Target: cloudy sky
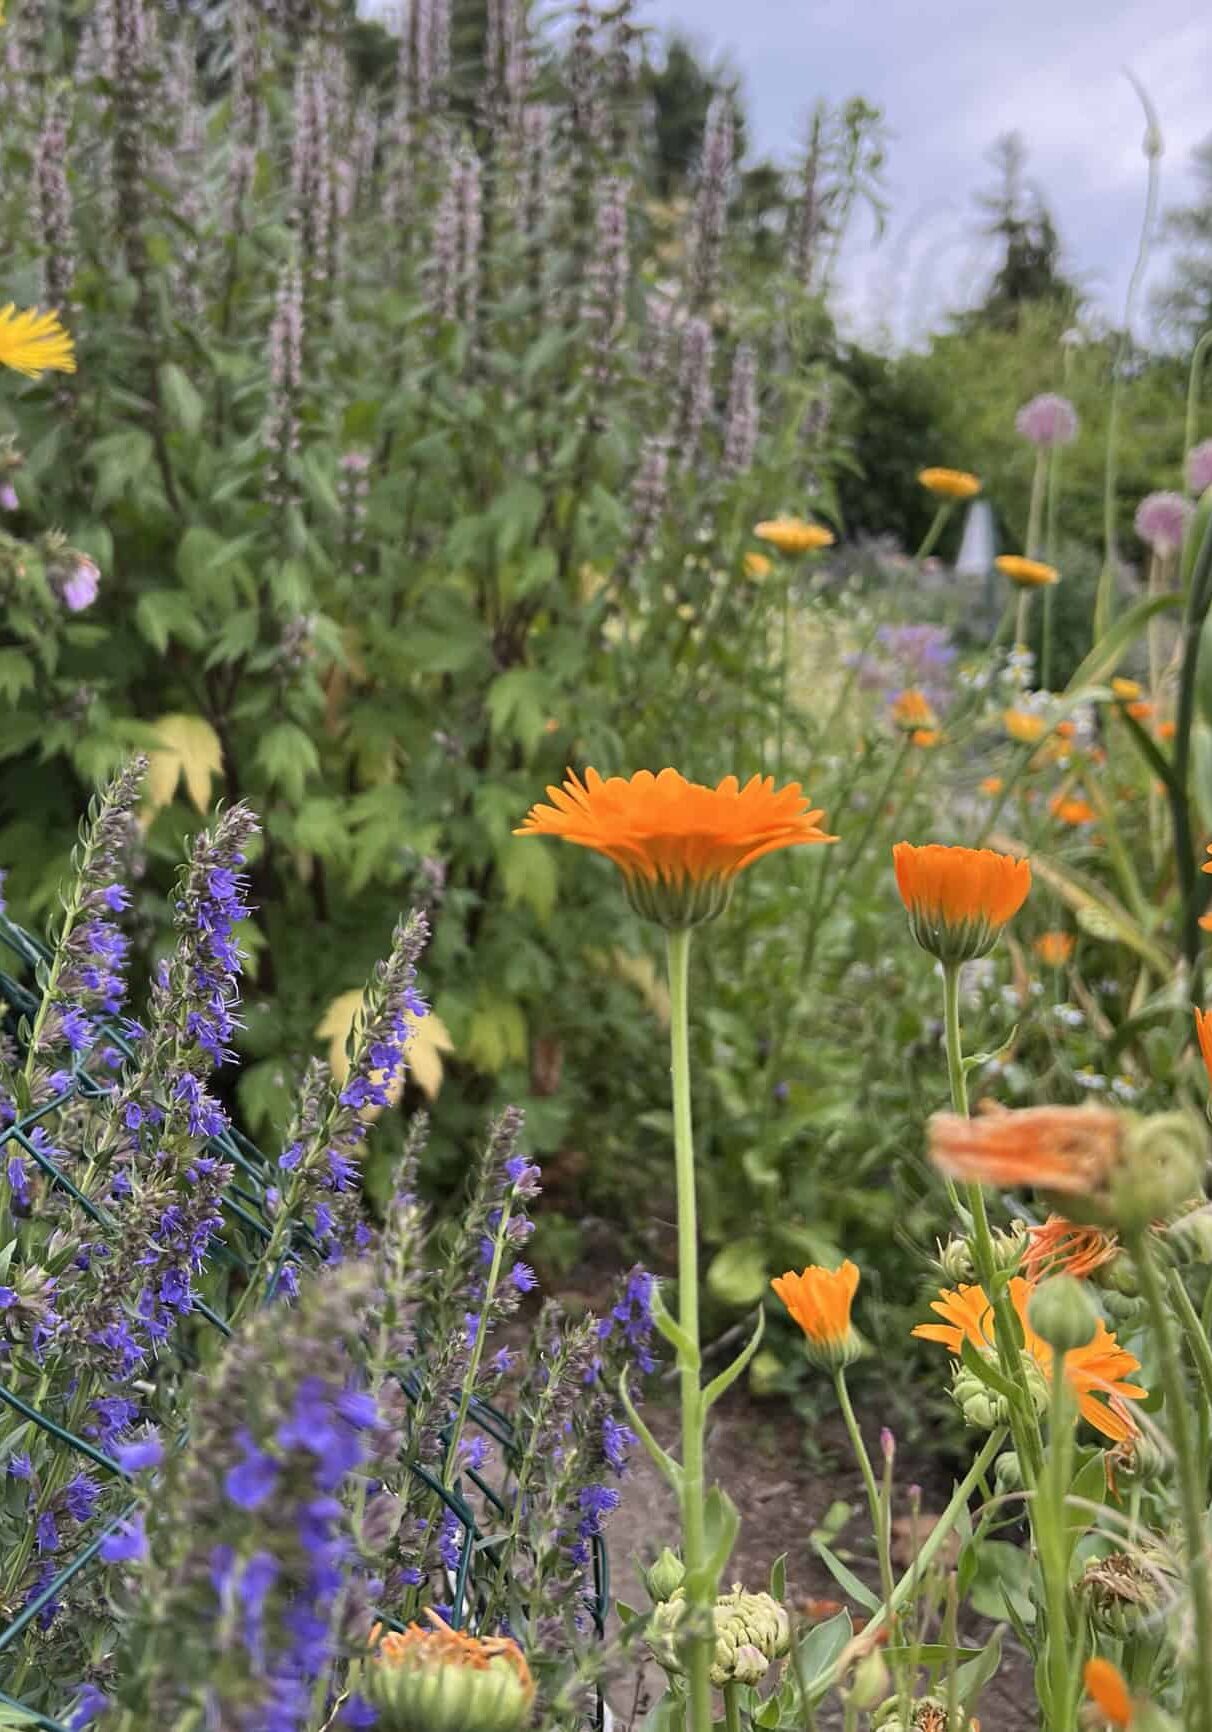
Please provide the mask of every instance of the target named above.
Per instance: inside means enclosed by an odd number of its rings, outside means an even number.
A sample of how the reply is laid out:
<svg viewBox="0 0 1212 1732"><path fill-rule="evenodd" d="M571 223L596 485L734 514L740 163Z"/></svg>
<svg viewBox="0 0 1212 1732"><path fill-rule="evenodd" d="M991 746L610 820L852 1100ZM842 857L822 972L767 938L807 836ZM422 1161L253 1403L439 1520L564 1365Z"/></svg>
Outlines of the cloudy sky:
<svg viewBox="0 0 1212 1732"><path fill-rule="evenodd" d="M973 235L973 193L990 179L983 155L999 134L1017 128L1027 141L1029 174L1046 192L1062 233L1066 265L1107 313L1119 314L1134 259L1145 196L1142 110L1124 71L1129 67L1154 100L1163 131L1162 205L1181 202L1191 194L1190 151L1212 128L1212 8L1203 0L826 0L643 0L641 16L655 25L678 25L709 55L726 57L741 75L755 150L785 158L794 151L811 104L821 95L835 102L858 93L883 107L893 136L887 169L891 208L885 241L873 248L867 227L853 239L842 282L845 315L865 335L910 341L947 307L960 304L984 263Z"/></svg>

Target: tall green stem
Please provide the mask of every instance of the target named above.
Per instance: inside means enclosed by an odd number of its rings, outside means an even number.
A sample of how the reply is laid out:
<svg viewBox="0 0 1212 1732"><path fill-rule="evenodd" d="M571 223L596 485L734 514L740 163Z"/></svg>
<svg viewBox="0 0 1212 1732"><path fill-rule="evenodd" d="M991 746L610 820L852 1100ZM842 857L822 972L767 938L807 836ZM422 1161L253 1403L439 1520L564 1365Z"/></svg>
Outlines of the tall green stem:
<svg viewBox="0 0 1212 1732"><path fill-rule="evenodd" d="M1048 1723L1053 1732L1068 1732L1073 1720L1070 1710L1070 1645L1068 1579L1069 1557L1066 1506L1073 1436L1073 1418L1065 1368L1065 1354L1057 1351L1053 1358L1047 1468L1040 1490L1047 1504L1046 1519L1033 1523L1040 1552L1048 1614L1047 1667L1050 1697Z"/></svg>
<svg viewBox="0 0 1212 1732"><path fill-rule="evenodd" d="M493 1244L493 1253L480 1313L480 1321L463 1381L457 1413L449 1438L441 1482L445 1487L450 1488L458 1460L459 1448L478 1374L484 1346L488 1333L487 1319L497 1288L513 1205L514 1193L512 1187L502 1206Z"/></svg>
<svg viewBox="0 0 1212 1732"><path fill-rule="evenodd" d="M1194 348L1189 372L1184 439L1184 457L1189 454L1196 442L1199 397L1203 364L1207 356L1212 353L1212 328L1203 333Z"/></svg>
<svg viewBox="0 0 1212 1732"><path fill-rule="evenodd" d="M915 555L915 563L919 564L930 554L937 543L944 527L951 514L954 501L944 500L938 507L926 534Z"/></svg>
<svg viewBox="0 0 1212 1732"><path fill-rule="evenodd" d="M1194 1732L1212 1732L1212 1585L1209 1580L1205 1501L1179 1345L1172 1326L1171 1312L1158 1271L1151 1235L1146 1229L1129 1237L1128 1245L1139 1272L1141 1289L1150 1317L1161 1367L1168 1428L1175 1455L1185 1536L1194 1627L1188 1649L1193 1676L1196 1713L1188 1723Z"/></svg>
<svg viewBox="0 0 1212 1732"><path fill-rule="evenodd" d="M886 1514L867 1450L849 1396L844 1370L839 1368L835 1376L835 1386L840 1407L853 1450L864 1481L878 1551L882 1596L886 1604L892 1600L893 1584Z"/></svg>
<svg viewBox="0 0 1212 1732"><path fill-rule="evenodd" d="M726 1683L723 1688L725 1715L725 1732L741 1732L741 1720L739 1700L739 1686L734 1680Z"/></svg>
<svg viewBox="0 0 1212 1732"><path fill-rule="evenodd" d="M791 577L788 572L784 579L781 614L780 650L775 771L776 783L781 786L783 774L790 639L791 592Z"/></svg>
<svg viewBox="0 0 1212 1732"><path fill-rule="evenodd" d="M681 1509L686 1580L687 1624L685 1663L689 1695L688 1732L712 1732L710 1666L714 1643L712 1616L715 1585L707 1581L705 1514L704 1415L700 1382L701 1360L699 1325L697 1208L690 1079L688 994L690 930L681 928L667 934L667 958L670 994L671 1067L678 1233L679 1330L683 1339L679 1347L682 1435Z"/></svg>

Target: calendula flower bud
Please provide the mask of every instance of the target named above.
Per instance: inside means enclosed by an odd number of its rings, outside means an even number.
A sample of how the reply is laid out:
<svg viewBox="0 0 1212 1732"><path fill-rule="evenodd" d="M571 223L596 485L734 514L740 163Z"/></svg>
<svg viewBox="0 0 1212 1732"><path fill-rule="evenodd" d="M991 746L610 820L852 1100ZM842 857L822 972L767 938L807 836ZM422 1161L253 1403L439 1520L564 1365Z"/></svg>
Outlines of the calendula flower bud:
<svg viewBox="0 0 1212 1732"><path fill-rule="evenodd" d="M931 1694L904 1705L899 1696L890 1697L872 1715L871 1726L879 1732L948 1732L947 1707L943 1699ZM977 1732L978 1722L962 1715L961 1722L962 1732ZM902 1706L907 1706L907 1713L902 1714Z"/></svg>
<svg viewBox="0 0 1212 1732"><path fill-rule="evenodd" d="M994 1264L994 1268L999 1272L1014 1272L1019 1268L1028 1245L1028 1230L1025 1222L1016 1219L1008 1228L995 1230L991 1236Z"/></svg>
<svg viewBox="0 0 1212 1732"><path fill-rule="evenodd" d="M1135 1486L1152 1487L1165 1484L1171 1476L1173 1464L1170 1456L1151 1433L1138 1428L1116 1444L1106 1455L1106 1473L1109 1487L1117 1493Z"/></svg>
<svg viewBox="0 0 1212 1732"><path fill-rule="evenodd" d="M1009 1496L1021 1491L1024 1484L1020 1459L1015 1451L1009 1450L1002 1453L996 1461L994 1473L995 1490L999 1496Z"/></svg>
<svg viewBox="0 0 1212 1732"><path fill-rule="evenodd" d="M1212 1263L1212 1205L1192 1209L1178 1216L1166 1229L1166 1244L1177 1262L1188 1265L1206 1265Z"/></svg>
<svg viewBox="0 0 1212 1732"><path fill-rule="evenodd" d="M681 1586L685 1575L685 1569L681 1559L667 1546L645 1574L645 1585L654 1603L659 1604L670 1599Z"/></svg>
<svg viewBox="0 0 1212 1732"><path fill-rule="evenodd" d="M966 1422L978 1428L989 1430L1008 1423L1009 1414L1007 1401L976 1374L961 1364L955 1368L951 1393ZM1042 1414L1046 1409L1048 1398L1048 1386L1040 1369L1031 1358L1024 1356L1021 1362L1023 1379L1036 1413Z"/></svg>
<svg viewBox="0 0 1212 1732"><path fill-rule="evenodd" d="M1098 1315L1086 1286L1071 1276L1062 1274L1043 1281L1031 1296L1028 1308L1028 1319L1032 1328L1058 1353L1068 1353L1088 1344L1096 1332Z"/></svg>
<svg viewBox="0 0 1212 1732"><path fill-rule="evenodd" d="M884 1696L889 1686L890 1676L887 1664L879 1647L873 1647L857 1664L848 1696L850 1703L861 1710L868 1710L876 1706Z"/></svg>
<svg viewBox="0 0 1212 1732"><path fill-rule="evenodd" d="M716 1638L711 1670L712 1683L719 1687L728 1682L756 1682L770 1661L784 1655L790 1647L790 1625L785 1609L767 1593L749 1594L736 1583L730 1593L718 1596L713 1611ZM686 1602L681 1587L668 1599L657 1605L649 1626L648 1641L654 1657L663 1668L672 1673L681 1673L682 1667L678 1648ZM754 1652L762 1661L762 1671L755 1675Z"/></svg>
<svg viewBox="0 0 1212 1732"><path fill-rule="evenodd" d="M939 1243L937 1247L936 1267L946 1282L956 1285L972 1282L975 1274L970 1245L967 1240L959 1237L952 1237L945 1244Z"/></svg>
<svg viewBox="0 0 1212 1732"><path fill-rule="evenodd" d="M450 1630L430 1613L436 1627L428 1632L415 1624L403 1633L384 1636L362 1674L361 1689L380 1715L380 1724L394 1732L517 1732L529 1715L536 1688L521 1650L512 1640L474 1637Z"/></svg>
<svg viewBox="0 0 1212 1732"><path fill-rule="evenodd" d="M757 1647L751 1644L743 1644L735 1653L728 1679L720 1680L752 1685L759 1683L769 1668L769 1662ZM713 1670L713 1682L716 1676Z"/></svg>
<svg viewBox="0 0 1212 1732"><path fill-rule="evenodd" d="M1172 1572L1161 1567L1162 1559L1152 1550L1147 1554L1119 1552L1089 1562L1077 1580L1076 1590L1095 1629L1105 1634L1124 1640L1140 1634L1157 1623L1171 1595L1167 1590L1172 1584Z"/></svg>

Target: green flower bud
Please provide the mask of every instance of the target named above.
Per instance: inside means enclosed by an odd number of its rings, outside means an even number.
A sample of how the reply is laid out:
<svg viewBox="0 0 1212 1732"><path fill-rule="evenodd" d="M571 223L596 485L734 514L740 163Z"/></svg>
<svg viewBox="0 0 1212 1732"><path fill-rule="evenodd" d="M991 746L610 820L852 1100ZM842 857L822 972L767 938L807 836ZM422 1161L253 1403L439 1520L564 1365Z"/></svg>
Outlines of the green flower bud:
<svg viewBox="0 0 1212 1732"><path fill-rule="evenodd" d="M1021 1464L1017 1453L1011 1449L1002 1453L997 1459L994 1472L995 1491L1000 1496L1012 1495L1022 1491L1024 1483Z"/></svg>
<svg viewBox="0 0 1212 1732"><path fill-rule="evenodd" d="M1206 1136L1196 1116L1183 1112L1174 1112L1142 1118L1131 1116L1123 1137L1123 1157L1110 1181L1110 1218L1122 1232L1144 1229L1152 1222L1167 1217L1199 1191L1207 1156Z"/></svg>
<svg viewBox="0 0 1212 1732"><path fill-rule="evenodd" d="M1166 1243L1179 1263L1190 1265L1206 1265L1212 1263L1212 1206L1205 1205L1180 1215L1168 1225L1165 1231Z"/></svg>
<svg viewBox="0 0 1212 1732"><path fill-rule="evenodd" d="M1121 1249L1112 1260L1095 1272L1094 1281L1104 1293L1114 1293L1123 1297L1134 1299L1139 1295L1139 1275L1134 1261L1128 1253Z"/></svg>
<svg viewBox="0 0 1212 1732"><path fill-rule="evenodd" d="M1068 1275L1061 1274L1044 1280L1031 1295L1028 1308L1028 1320L1031 1327L1057 1353L1068 1353L1087 1345L1096 1334L1098 1313L1085 1285Z"/></svg>
<svg viewBox="0 0 1212 1732"><path fill-rule="evenodd" d="M1007 1401L969 1369L962 1365L956 1367L953 1377L951 1393L967 1424L986 1430L1009 1423L1009 1411Z"/></svg>
<svg viewBox="0 0 1212 1732"><path fill-rule="evenodd" d="M769 1662L757 1647L751 1644L743 1644L736 1652L733 1658L731 1672L731 1681L754 1686L759 1683L769 1669Z"/></svg>
<svg viewBox="0 0 1212 1732"><path fill-rule="evenodd" d="M1107 1453L1106 1462L1108 1482L1117 1492L1135 1486L1150 1487L1162 1485L1169 1481L1173 1467L1172 1457L1162 1448L1151 1434L1140 1430L1114 1445Z"/></svg>
<svg viewBox="0 0 1212 1732"><path fill-rule="evenodd" d="M937 1247L936 1265L944 1281L951 1286L973 1283L975 1272L969 1244L965 1238L953 1237L944 1243L940 1242Z"/></svg>
<svg viewBox="0 0 1212 1732"><path fill-rule="evenodd" d="M1026 1222L1015 1220L1009 1228L995 1230L991 1235L995 1270L1004 1273L1017 1271L1027 1247L1029 1238Z"/></svg>
<svg viewBox="0 0 1212 1732"><path fill-rule="evenodd" d="M360 1686L369 1701L379 1710L380 1724L390 1732L517 1732L529 1717L536 1689L521 1650L512 1642L501 1639L480 1639L440 1627L428 1632L415 1625L404 1633L385 1636L361 1673Z"/></svg>
<svg viewBox="0 0 1212 1732"><path fill-rule="evenodd" d="M1172 1574L1160 1567L1156 1556L1119 1552L1088 1563L1075 1585L1094 1629L1123 1641L1143 1633L1151 1627L1156 1628L1167 1604L1172 1598Z"/></svg>
<svg viewBox="0 0 1212 1732"><path fill-rule="evenodd" d="M680 1558L667 1546L645 1575L645 1584L653 1601L658 1604L669 1600L682 1584L685 1574L685 1568Z"/></svg>
<svg viewBox="0 0 1212 1732"><path fill-rule="evenodd" d="M855 1669L851 1686L848 1692L849 1701L861 1710L872 1709L883 1698L889 1686L890 1676L887 1664L879 1647L874 1647L858 1663Z"/></svg>
<svg viewBox="0 0 1212 1732"><path fill-rule="evenodd" d="M754 1682L763 1675L770 1661L786 1654L790 1646L790 1623L785 1609L767 1593L749 1594L737 1583L730 1593L718 1596L713 1609L715 1644L711 1672L712 1682L718 1686L731 1681ZM683 1589L679 1587L667 1600L657 1605L649 1624L648 1643L655 1659L667 1671L680 1674L683 1669L678 1650L686 1607ZM755 1674L754 1650L762 1662L762 1671Z"/></svg>

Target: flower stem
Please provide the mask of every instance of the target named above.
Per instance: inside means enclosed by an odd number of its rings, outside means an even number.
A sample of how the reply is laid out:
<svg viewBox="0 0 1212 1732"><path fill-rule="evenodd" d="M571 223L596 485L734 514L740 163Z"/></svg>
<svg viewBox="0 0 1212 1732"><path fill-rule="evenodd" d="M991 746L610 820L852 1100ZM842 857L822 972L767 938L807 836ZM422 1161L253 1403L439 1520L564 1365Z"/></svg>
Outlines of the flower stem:
<svg viewBox="0 0 1212 1732"><path fill-rule="evenodd" d="M781 786L783 774L788 677L788 667L790 648L791 576L787 574L783 583L779 657L780 661L778 695L775 770L776 783Z"/></svg>
<svg viewBox="0 0 1212 1732"><path fill-rule="evenodd" d="M930 554L937 543L944 527L950 516L953 508L953 502L945 499L939 506L923 540L914 557L915 563L919 564Z"/></svg>
<svg viewBox="0 0 1212 1732"><path fill-rule="evenodd" d="M1029 647L1027 638L1030 596L1030 590L1025 586L1019 589L1017 601L1015 633L1015 644L1017 648L1025 649Z"/></svg>
<svg viewBox="0 0 1212 1732"><path fill-rule="evenodd" d="M1072 1447L1073 1421L1063 1353L1055 1352L1051 1370L1051 1403L1046 1477L1042 1486L1048 1513L1043 1521L1032 1522L1040 1552L1048 1616L1047 1653L1050 1726L1064 1732L1073 1724L1070 1709L1070 1646L1068 1580L1069 1549L1066 1534L1066 1496Z"/></svg>
<svg viewBox="0 0 1212 1732"><path fill-rule="evenodd" d="M1212 1732L1212 1586L1209 1581L1204 1492L1201 1480L1179 1347L1172 1328L1170 1310L1159 1274L1148 1230L1135 1232L1128 1241L1152 1324L1161 1367L1168 1427L1175 1452L1186 1546L1194 1629L1188 1649L1193 1674L1196 1713L1191 1722L1192 1732Z"/></svg>
<svg viewBox="0 0 1212 1732"><path fill-rule="evenodd" d="M493 1252L474 1342L461 1389L459 1405L450 1435L442 1475L442 1485L449 1489L457 1463L459 1447L477 1378L488 1331L488 1318L498 1283L514 1198L512 1186L503 1203L493 1245Z"/></svg>
<svg viewBox="0 0 1212 1732"><path fill-rule="evenodd" d="M723 1687L726 1732L741 1732L741 1720L739 1698L739 1686L735 1680L729 1680Z"/></svg>
<svg viewBox="0 0 1212 1732"><path fill-rule="evenodd" d="M851 1402L843 1368L839 1368L835 1375L835 1387L848 1435L864 1481L878 1550L882 1597L887 1604L892 1599L893 1587L887 1516L866 1447Z"/></svg>
<svg viewBox="0 0 1212 1732"><path fill-rule="evenodd" d="M671 1066L678 1232L679 1329L684 1340L678 1351L682 1416L682 1474L681 1509L686 1580L687 1626L685 1662L689 1696L687 1732L712 1732L710 1667L714 1642L712 1621L714 1585L707 1581L705 1514L704 1417L700 1380L701 1367L698 1291L698 1240L690 1076L688 997L690 929L678 929L667 934L667 959L670 994Z"/></svg>

